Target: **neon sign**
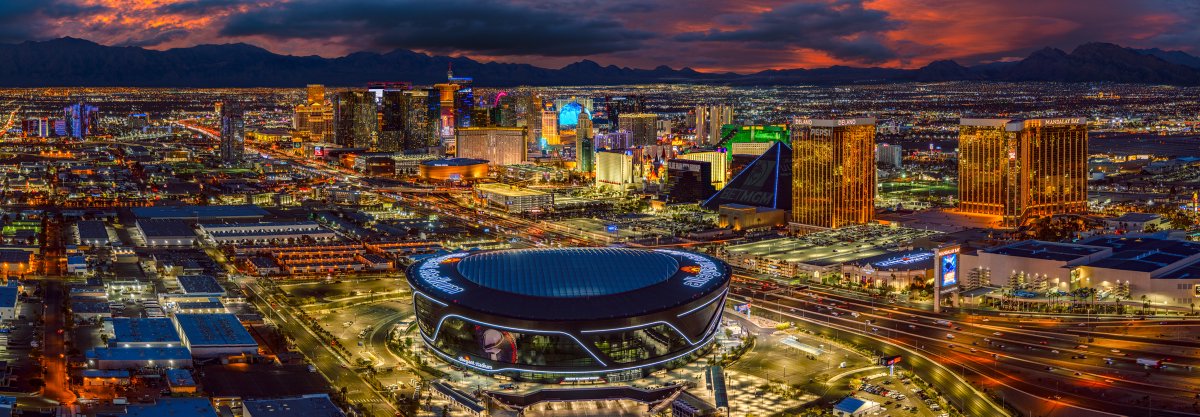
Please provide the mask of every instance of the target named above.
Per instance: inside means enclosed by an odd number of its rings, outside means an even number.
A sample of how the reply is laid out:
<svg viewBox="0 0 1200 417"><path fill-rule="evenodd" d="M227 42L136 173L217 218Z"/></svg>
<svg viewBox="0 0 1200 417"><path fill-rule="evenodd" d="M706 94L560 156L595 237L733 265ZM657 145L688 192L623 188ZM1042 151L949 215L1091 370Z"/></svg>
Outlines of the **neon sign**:
<svg viewBox="0 0 1200 417"><path fill-rule="evenodd" d="M721 277L721 272L716 264L707 258L693 253L670 250L658 250L661 252L685 258L693 262L699 266L700 270L683 280L683 284L694 288L698 288L702 287L714 279Z"/></svg>
<svg viewBox="0 0 1200 417"><path fill-rule="evenodd" d="M891 258L872 264L876 267L888 267L896 265L909 264L923 261L932 257L933 253L918 253L900 257Z"/></svg>
<svg viewBox="0 0 1200 417"><path fill-rule="evenodd" d="M418 270L418 275L429 285L448 294L457 294L465 291L462 287L452 284L449 278L441 274L439 266L445 263L452 263L467 255L466 253L456 253L433 258L425 261Z"/></svg>
<svg viewBox="0 0 1200 417"><path fill-rule="evenodd" d="M465 355L457 359L465 364L480 368L487 370L492 370L493 368L492 366L487 364L472 360L469 356Z"/></svg>

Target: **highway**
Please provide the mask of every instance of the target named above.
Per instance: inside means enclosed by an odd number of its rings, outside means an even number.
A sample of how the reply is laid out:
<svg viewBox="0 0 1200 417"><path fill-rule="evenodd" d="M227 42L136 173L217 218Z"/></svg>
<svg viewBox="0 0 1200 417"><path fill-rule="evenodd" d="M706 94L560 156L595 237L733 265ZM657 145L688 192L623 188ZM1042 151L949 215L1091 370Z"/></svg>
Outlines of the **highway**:
<svg viewBox="0 0 1200 417"><path fill-rule="evenodd" d="M736 284L731 296L736 300L748 301L785 321L800 319L821 321L847 332L874 336L895 345L916 349L950 369L959 371L979 387L999 391L1001 396L1020 397L1018 390L1044 398L1043 404L1035 412L1050 415L1069 406L1140 416L1151 410L1162 416L1195 416L1196 376L1186 367L1200 365L1193 347L1162 345L1160 340L1137 340L1129 337L1113 338L1101 333L1092 333L1092 341L1069 330L1080 329L1079 322L1051 320L1028 320L977 316L959 317L900 307L887 307L818 290L790 291L784 288L765 292L753 285ZM1138 357L1162 359L1168 364L1163 370L1149 370L1135 363ZM1132 320L1129 325L1150 325L1143 321Z"/></svg>

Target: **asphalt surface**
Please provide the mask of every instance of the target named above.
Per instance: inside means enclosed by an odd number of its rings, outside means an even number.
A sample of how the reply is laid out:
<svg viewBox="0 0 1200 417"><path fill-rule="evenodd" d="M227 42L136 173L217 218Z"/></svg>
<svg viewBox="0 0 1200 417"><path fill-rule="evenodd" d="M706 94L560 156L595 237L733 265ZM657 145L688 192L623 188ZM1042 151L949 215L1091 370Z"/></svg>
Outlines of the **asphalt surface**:
<svg viewBox="0 0 1200 417"><path fill-rule="evenodd" d="M873 336L894 345L915 350L966 377L980 388L994 390L993 394L1019 408L1044 415L1079 415L1089 409L1095 415L1144 415L1148 410L1163 416L1198 416L1193 405L1199 379L1187 366L1200 366L1199 346L1190 346L1193 342L1173 341L1184 346L1164 345L1162 340L1109 334L1090 331L1098 322L1042 319L972 316L936 315L928 311L882 306L825 292L766 293L740 288L732 294L737 299L749 299L783 317L822 321L839 332ZM1123 319L1103 323L1122 323L1127 326L1182 326L1184 322L1155 322ZM1148 369L1136 363L1138 357L1166 359L1166 369ZM1081 336L1080 331L1094 339Z"/></svg>
<svg viewBox="0 0 1200 417"><path fill-rule="evenodd" d="M66 297L66 291L64 283L59 279L45 279L44 301L45 307L43 318L45 331L43 352L46 384L43 395L62 404L73 404L77 396L69 388L67 361L64 343L65 332L64 328L65 316L61 306Z"/></svg>
<svg viewBox="0 0 1200 417"><path fill-rule="evenodd" d="M321 342L314 333L303 324L292 309L280 299L271 294L255 282L247 285L252 294L250 300L262 311L272 318L283 331L293 339L298 350L306 355L319 372L327 378L335 389L346 388L347 401L352 404L358 404L371 416L392 416L398 411L381 393L377 391L357 372L351 371L351 364L345 361L326 343Z"/></svg>

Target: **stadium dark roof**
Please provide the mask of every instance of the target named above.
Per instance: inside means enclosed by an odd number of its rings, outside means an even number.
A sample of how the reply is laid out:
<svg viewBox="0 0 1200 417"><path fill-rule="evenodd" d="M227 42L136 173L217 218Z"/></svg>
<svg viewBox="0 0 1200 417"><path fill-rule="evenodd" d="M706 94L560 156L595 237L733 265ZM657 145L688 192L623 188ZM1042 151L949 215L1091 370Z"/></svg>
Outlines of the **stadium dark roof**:
<svg viewBox="0 0 1200 417"><path fill-rule="evenodd" d="M702 254L673 250L651 250L619 248L546 248L474 252L460 252L428 257L411 265L407 272L409 283L423 295L443 304L458 304L473 310L508 317L535 320L587 320L631 317L684 305L725 288L731 273L726 263Z"/></svg>
<svg viewBox="0 0 1200 417"><path fill-rule="evenodd" d="M679 270L679 263L671 256L657 252L617 248L581 248L573 249L517 250L481 253L464 258L458 265L458 272L465 278L479 285L505 292L543 297L583 297L616 294L646 287L666 281Z"/></svg>

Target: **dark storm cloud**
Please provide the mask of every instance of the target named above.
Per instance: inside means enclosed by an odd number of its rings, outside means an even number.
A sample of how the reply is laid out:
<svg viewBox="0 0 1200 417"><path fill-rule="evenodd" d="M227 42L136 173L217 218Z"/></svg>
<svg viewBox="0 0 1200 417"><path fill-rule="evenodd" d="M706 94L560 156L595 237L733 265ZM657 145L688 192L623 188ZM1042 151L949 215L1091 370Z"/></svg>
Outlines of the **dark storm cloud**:
<svg viewBox="0 0 1200 417"><path fill-rule="evenodd" d="M867 62L883 62L897 57L896 52L886 45L882 33L900 28L900 23L890 19L887 12L865 9L861 0L840 0L829 3L798 3L782 6L754 15L729 15L717 17L718 22L739 27L735 29L714 29L706 31L684 33L674 36L676 40L687 42L702 41L740 43L762 48L810 49L824 52L836 58Z"/></svg>
<svg viewBox="0 0 1200 417"><path fill-rule="evenodd" d="M363 0L331 2L309 0L287 3L232 16L220 31L220 35L230 37L257 35L275 39L317 39L344 38L349 45L361 49L416 49L437 52L470 52L496 56L514 55L535 56L580 56L638 49L642 41L651 37L651 33L627 28L617 21L572 10L564 10L487 1L460 0L379 2Z"/></svg>
<svg viewBox="0 0 1200 417"><path fill-rule="evenodd" d="M630 13L648 13L663 10L667 7L656 4L639 2L637 3L622 3L610 4L603 9L607 12L619 14Z"/></svg>
<svg viewBox="0 0 1200 417"><path fill-rule="evenodd" d="M107 10L102 6L95 6L81 5L67 1L49 0L0 0L0 42L7 43L46 38L44 33L48 21L55 19L70 18L97 13Z"/></svg>
<svg viewBox="0 0 1200 417"><path fill-rule="evenodd" d="M1086 42L1110 42L1136 48L1160 47L1200 55L1200 0L414 0L0 0L0 44L71 36L109 45L139 46L164 49L214 43L247 42L281 54L339 56L359 51L405 49L559 68L585 57L602 64L646 68L664 65L714 71L752 72L770 68L816 68L834 65L873 65L914 68L938 59L952 59L966 65L1005 59L1018 59L1046 46L1068 50Z"/></svg>
<svg viewBox="0 0 1200 417"><path fill-rule="evenodd" d="M113 46L144 47L156 46L168 42L185 37L190 33L182 29L171 29L146 37L135 39L130 39L116 44Z"/></svg>
<svg viewBox="0 0 1200 417"><path fill-rule="evenodd" d="M247 2L240 0L188 0L180 2L163 5L160 9L161 12L169 14L194 15L204 15L219 11L231 9L243 4Z"/></svg>

